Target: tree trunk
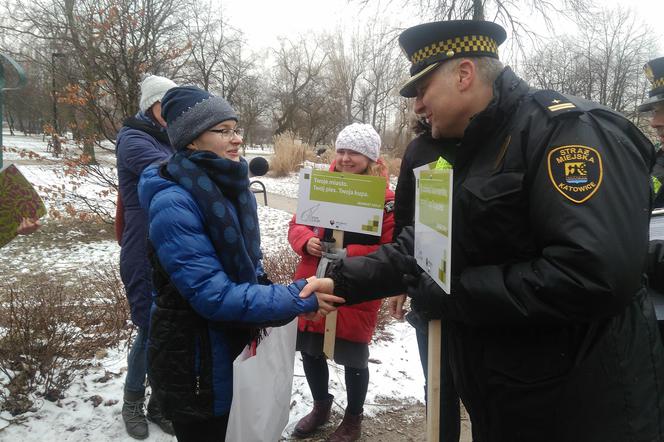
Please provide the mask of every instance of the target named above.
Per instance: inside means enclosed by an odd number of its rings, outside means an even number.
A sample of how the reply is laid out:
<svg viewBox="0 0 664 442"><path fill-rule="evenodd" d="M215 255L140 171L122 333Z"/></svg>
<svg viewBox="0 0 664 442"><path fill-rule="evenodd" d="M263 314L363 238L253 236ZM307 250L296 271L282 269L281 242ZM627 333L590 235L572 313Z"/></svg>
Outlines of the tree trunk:
<svg viewBox="0 0 664 442"><path fill-rule="evenodd" d="M484 7L482 0L473 0L473 20L485 20Z"/></svg>

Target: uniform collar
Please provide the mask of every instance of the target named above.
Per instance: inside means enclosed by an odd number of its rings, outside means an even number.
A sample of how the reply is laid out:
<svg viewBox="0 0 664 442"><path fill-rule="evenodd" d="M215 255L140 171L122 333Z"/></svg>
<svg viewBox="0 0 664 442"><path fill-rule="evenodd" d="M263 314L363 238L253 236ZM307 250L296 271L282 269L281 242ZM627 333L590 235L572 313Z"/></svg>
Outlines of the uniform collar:
<svg viewBox="0 0 664 442"><path fill-rule="evenodd" d="M494 131L503 126L506 122L510 120L523 97L528 93L529 87L527 83L516 75L509 67L505 67L494 83L493 88L493 98L489 104L484 110L473 116L464 134L464 139L470 136L481 134L488 136L493 135Z"/></svg>

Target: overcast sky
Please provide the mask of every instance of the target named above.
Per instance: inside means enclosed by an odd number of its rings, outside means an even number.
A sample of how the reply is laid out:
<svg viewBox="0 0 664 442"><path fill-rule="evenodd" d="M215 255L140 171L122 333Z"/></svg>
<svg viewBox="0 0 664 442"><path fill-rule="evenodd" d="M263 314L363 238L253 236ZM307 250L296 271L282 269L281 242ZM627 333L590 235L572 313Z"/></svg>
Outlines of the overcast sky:
<svg viewBox="0 0 664 442"><path fill-rule="evenodd" d="M294 37L298 35L325 30L331 31L339 27L351 29L372 17L378 11L391 25L404 27L411 26L421 21L412 14L399 8L403 0L393 0L389 8L384 6L386 1L371 0L371 6L360 10L356 5L345 0L268 0L222 0L223 9L226 16L235 27L243 30L252 48L277 47L277 36ZM603 5L612 6L629 4L639 19L651 27L658 37L659 45L658 54L664 55L664 0L632 0L628 2L621 0L602 0ZM558 33L574 33L574 27L561 22ZM536 26L537 30L546 34L552 32Z"/></svg>

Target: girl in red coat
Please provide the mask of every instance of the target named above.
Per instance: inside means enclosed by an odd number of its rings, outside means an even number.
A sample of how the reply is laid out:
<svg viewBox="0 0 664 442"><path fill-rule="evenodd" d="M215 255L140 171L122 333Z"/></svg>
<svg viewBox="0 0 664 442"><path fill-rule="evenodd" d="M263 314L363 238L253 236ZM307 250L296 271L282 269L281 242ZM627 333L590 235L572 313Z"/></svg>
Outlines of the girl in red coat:
<svg viewBox="0 0 664 442"><path fill-rule="evenodd" d="M381 301L377 300L350 306L341 306L338 311L334 360L344 366L347 395L347 407L342 423L328 440L335 442L356 440L360 437L363 407L369 383L368 359L369 353L368 346L375 328ZM339 172L383 176L386 180L385 204L381 237L376 236L345 232L342 252L335 253L334 258L365 255L377 249L379 244L391 242L394 224L393 207L394 194L387 185L388 170L379 158L381 141L378 134L371 125L354 123L344 128L339 134L335 143L336 156L329 170ZM305 373L314 401L313 410L299 421L294 430L294 437L305 437L311 434L329 419L333 397L328 391L328 367L323 351L323 340L326 318L310 321L300 318L297 342L297 350L301 351ZM324 252L324 241L331 240L332 233L331 229L315 228L298 224L294 216L289 225L288 239L294 251L301 256L294 278L305 278L315 275Z"/></svg>

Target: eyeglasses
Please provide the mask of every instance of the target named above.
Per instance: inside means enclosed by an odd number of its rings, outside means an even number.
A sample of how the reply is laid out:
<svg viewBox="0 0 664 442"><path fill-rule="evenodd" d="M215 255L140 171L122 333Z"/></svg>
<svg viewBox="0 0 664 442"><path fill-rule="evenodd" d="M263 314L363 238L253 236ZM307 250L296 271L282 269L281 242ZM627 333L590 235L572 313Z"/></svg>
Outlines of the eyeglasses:
<svg viewBox="0 0 664 442"><path fill-rule="evenodd" d="M243 137L243 129L239 128L231 129L225 128L223 129L210 129L207 131L220 134L222 138L227 139L231 139L235 134L239 137Z"/></svg>

